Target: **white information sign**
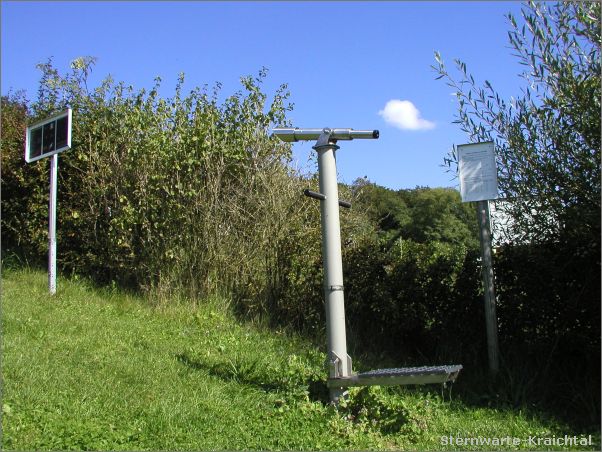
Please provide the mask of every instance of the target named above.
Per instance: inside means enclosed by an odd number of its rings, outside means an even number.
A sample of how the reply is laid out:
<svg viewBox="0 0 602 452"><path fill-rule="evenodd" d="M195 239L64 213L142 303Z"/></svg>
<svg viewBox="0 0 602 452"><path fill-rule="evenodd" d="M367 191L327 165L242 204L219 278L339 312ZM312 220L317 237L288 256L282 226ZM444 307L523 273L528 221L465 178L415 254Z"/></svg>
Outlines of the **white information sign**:
<svg viewBox="0 0 602 452"><path fill-rule="evenodd" d="M462 202L478 201L495 199L498 197L497 176L497 169L493 142L481 142L483 143L466 144L457 146L458 156L460 187Z"/></svg>

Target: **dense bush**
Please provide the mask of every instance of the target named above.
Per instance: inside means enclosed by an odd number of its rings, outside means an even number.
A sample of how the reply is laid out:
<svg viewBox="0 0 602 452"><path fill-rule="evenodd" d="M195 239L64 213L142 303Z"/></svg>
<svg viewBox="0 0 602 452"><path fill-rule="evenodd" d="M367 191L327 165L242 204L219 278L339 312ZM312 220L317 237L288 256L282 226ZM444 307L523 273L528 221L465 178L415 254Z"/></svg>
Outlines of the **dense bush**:
<svg viewBox="0 0 602 452"><path fill-rule="evenodd" d="M62 78L50 63L40 66L43 72L38 99L27 109L24 101L14 96L3 100L3 186L3 248L24 248L30 255L43 254L47 246L47 160L28 165L22 159L24 125L68 106L73 109L73 149L60 155L58 224L59 264L63 269L89 275L101 282L113 282L138 289L151 289L154 294L173 291L192 296L244 287L254 296L276 280L280 253L293 251L286 243L304 243L304 235L313 233L303 226L311 206L300 197L301 183L286 164L290 156L290 148L269 137L268 126L285 122L287 91L282 85L269 106L259 87L266 74L263 70L257 78L241 78L244 90L229 97L220 105L218 101L219 85L211 92L197 87L186 96L181 93L184 77L180 78L173 98L159 97L160 79L149 92L107 79L91 92L87 92L86 81L93 59L78 59L72 63L73 72Z"/></svg>
<svg viewBox="0 0 602 452"><path fill-rule="evenodd" d="M502 249L496 259L500 343L506 368L511 370L505 377L512 376L515 384L518 380L521 386L519 391L512 391L511 398L512 402L519 404L533 398L567 412L585 422L598 422L600 418L600 270L599 251L587 246L553 244L509 246Z"/></svg>
<svg viewBox="0 0 602 452"><path fill-rule="evenodd" d="M508 245L498 248L494 260L497 297L498 335L502 367L498 380L493 382L487 374L488 363L479 251L437 242L420 243L399 240L390 250L374 239L348 251L344 262L348 332L352 354L364 353L386 359L392 366L460 363L465 367L458 384L460 392L476 400L520 406L546 407L584 425L596 423L600 416L600 268L598 254L576 252L576 247L563 247L558 244L536 245Z"/></svg>
<svg viewBox="0 0 602 452"><path fill-rule="evenodd" d="M22 93L12 94L2 98L0 155L1 159L2 195L1 213L2 223L2 249L10 248L14 251L20 250L20 255L34 260L36 264L41 261L48 247L48 234L47 230L48 212L48 162L43 161L35 165L26 165L23 158L25 135L29 115L27 102Z"/></svg>
<svg viewBox="0 0 602 452"><path fill-rule="evenodd" d="M385 250L378 242L372 242L349 252L345 264L347 307L351 333L354 339L354 346L360 350L387 354L396 361L410 363L425 360L432 363L438 360L467 359L467 353L471 353L475 339L473 334L453 334L458 331L466 331L466 322L475 323L477 332L481 332L481 317L475 318L475 311L479 313L480 301L478 294L478 272L475 253L461 246L455 246L439 242L418 243L408 240L398 240L391 249ZM461 348L464 340L466 349Z"/></svg>
<svg viewBox="0 0 602 452"><path fill-rule="evenodd" d="M87 81L95 59L83 57L72 62L72 72L62 77L50 62L38 66L42 73L37 101L29 103L22 96L10 94L2 101L2 160L3 167L2 250L17 251L35 261L43 261L47 248L48 160L25 164L22 154L25 125L69 106L73 109L73 148L59 156L58 262L63 271L88 275L101 283L113 283L149 293L154 298L176 293L195 299L217 293L234 296L241 314L264 317L303 328L321 323L322 315L320 288L321 273L319 204L302 196L302 189L318 182L290 169L291 147L270 136L270 127L286 124L287 98L286 84L279 87L269 105L261 87L267 71L241 79L243 89L220 102L220 84L211 91L195 87L187 96L182 93L184 78L181 74L173 97L160 97L160 78L150 90L138 90L107 78L96 89L88 90ZM342 227L349 237L363 234L366 227L359 211L344 215ZM314 311L309 317L304 309L307 301Z"/></svg>

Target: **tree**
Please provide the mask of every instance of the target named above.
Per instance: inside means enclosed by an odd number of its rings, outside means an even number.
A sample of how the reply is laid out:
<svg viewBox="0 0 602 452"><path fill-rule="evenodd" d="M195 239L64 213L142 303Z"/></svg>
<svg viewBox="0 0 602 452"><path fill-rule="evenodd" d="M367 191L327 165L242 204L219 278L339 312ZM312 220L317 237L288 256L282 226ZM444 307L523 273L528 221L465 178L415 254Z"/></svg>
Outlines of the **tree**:
<svg viewBox="0 0 602 452"><path fill-rule="evenodd" d="M434 68L456 92L459 107L456 121L473 142L491 140L496 143L499 187L512 223L512 237L517 244L502 247L496 255L496 279L500 342L507 374L515 382L522 378L537 388L537 398L547 406L561 407L560 394L567 400L588 400L570 408L562 407L564 411L580 412L579 417L593 422L600 417L599 391L600 371L600 145L600 88L601 2L529 2L523 7L521 23L509 14L509 39L513 54L526 69L521 75L526 83L521 95L508 101L503 100L488 81L479 87L462 61L455 60L458 80L448 72L439 54L434 55L438 64ZM453 149L445 160L452 171L457 165L457 155ZM566 381L573 382L567 390Z"/></svg>
<svg viewBox="0 0 602 452"><path fill-rule="evenodd" d="M474 213L466 204L461 203L459 194L456 190L449 188L440 188L418 187L414 189L403 189L396 191L371 183L366 177L355 180L351 188L360 209L364 210L378 228L379 236L390 246L398 239L411 240L421 243L436 241L473 248L478 247L478 235Z"/></svg>
<svg viewBox="0 0 602 452"><path fill-rule="evenodd" d="M411 210L411 220L402 230L402 236L413 239L418 242L430 242L434 241L447 243L455 245L463 245L470 250L478 247L478 234L474 214L467 204L462 204L458 191L450 188L428 188L424 187L411 190L401 190L399 194Z"/></svg>
<svg viewBox="0 0 602 452"><path fill-rule="evenodd" d="M600 21L601 2L528 2L521 11L524 23L520 23L510 14L506 15L510 24L509 41L520 64L527 68L521 75L527 83L520 97L506 102L494 89L489 81L484 81L484 87L479 87L461 60L455 60L459 80L447 71L439 53L434 54L438 65L432 66L456 91L459 109L456 121L469 136L471 141L496 141L499 186L502 196L508 200L508 213L514 221L514 237L532 242L556 241L585 243L599 248L600 238L600 48L601 44ZM453 149L445 160L451 170L457 166L457 155Z"/></svg>
<svg viewBox="0 0 602 452"><path fill-rule="evenodd" d="M368 214L371 219L378 225L379 230L385 233L391 232L395 236L399 236L398 231L410 222L410 212L404 200L393 190L371 183L367 178L359 178L352 184L352 190L357 197L357 201ZM390 234L385 234L390 239Z"/></svg>
<svg viewBox="0 0 602 452"><path fill-rule="evenodd" d="M23 92L10 93L1 97L1 124L2 138L0 145L2 196L1 210L2 226L2 251L10 250L14 251L19 248L26 254L43 253L47 248L48 197L48 165L46 161L33 165L28 165L24 162L23 155L25 136L29 112L26 99ZM42 240L37 242L31 237L42 230Z"/></svg>

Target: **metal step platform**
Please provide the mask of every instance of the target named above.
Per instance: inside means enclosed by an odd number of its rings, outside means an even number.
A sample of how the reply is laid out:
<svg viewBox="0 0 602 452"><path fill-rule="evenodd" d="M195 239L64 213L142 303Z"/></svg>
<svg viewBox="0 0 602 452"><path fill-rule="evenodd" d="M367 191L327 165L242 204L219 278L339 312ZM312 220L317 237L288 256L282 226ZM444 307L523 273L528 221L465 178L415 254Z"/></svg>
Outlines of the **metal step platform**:
<svg viewBox="0 0 602 452"><path fill-rule="evenodd" d="M328 388L343 388L357 386L386 385L415 385L445 383L455 381L463 365L445 365L443 366L432 366L416 367L381 369L359 373L345 378L330 378L328 381Z"/></svg>

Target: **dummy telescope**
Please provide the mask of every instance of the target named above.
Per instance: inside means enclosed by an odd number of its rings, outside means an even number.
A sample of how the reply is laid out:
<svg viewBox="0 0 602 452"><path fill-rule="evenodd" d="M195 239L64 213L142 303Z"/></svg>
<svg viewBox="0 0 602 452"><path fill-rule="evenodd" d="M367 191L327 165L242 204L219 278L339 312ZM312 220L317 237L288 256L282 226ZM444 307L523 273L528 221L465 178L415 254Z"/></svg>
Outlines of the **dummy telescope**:
<svg viewBox="0 0 602 452"><path fill-rule="evenodd" d="M322 254L324 277L324 296L326 315L327 351L329 371L328 385L331 403L338 404L346 395L347 388L353 386L388 385L407 385L454 382L463 366L457 365L380 369L359 373L353 372L351 357L347 354L343 273L339 212L339 207L350 207L350 203L338 199L338 188L335 153L340 147L336 144L338 140L369 139L379 139L379 130L354 130L350 128L274 128L272 134L284 142L317 141L313 148L317 153L319 181L319 191L303 190L305 195L320 201L322 238Z"/></svg>

